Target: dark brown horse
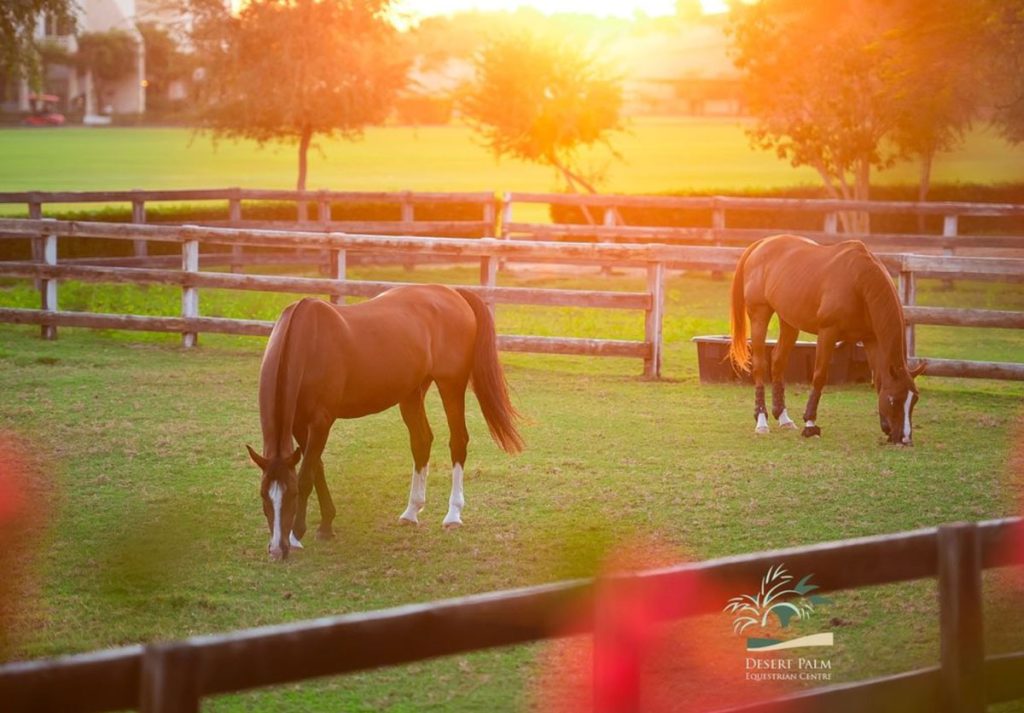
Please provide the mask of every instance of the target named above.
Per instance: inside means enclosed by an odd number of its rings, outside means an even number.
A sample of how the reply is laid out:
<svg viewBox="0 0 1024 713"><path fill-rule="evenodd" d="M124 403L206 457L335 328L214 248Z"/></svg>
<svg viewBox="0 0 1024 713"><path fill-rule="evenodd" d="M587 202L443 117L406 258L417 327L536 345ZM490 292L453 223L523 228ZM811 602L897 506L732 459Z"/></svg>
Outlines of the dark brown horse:
<svg viewBox="0 0 1024 713"><path fill-rule="evenodd" d="M399 519L414 523L425 502L426 482L433 436L424 407L424 396L431 383L437 384L448 421L452 467L452 488L444 527L462 525L463 475L469 437L465 421L465 392L470 381L492 436L507 453L519 452L524 444L515 426L519 416L510 401L503 371L498 360L494 320L486 305L473 292L436 285L397 287L359 305L336 306L307 297L285 309L272 331L261 365L259 399L263 444L262 456L247 445L251 458L262 469L261 495L271 537L268 550L274 560L286 557L291 547L298 547L306 529L307 500L315 486L321 515L318 537L330 538L335 510L326 483L321 456L334 421L374 414L397 404L409 432L414 465L408 506Z"/></svg>
<svg viewBox="0 0 1024 713"><path fill-rule="evenodd" d="M781 235L765 238L748 247L739 260L732 284L731 343L730 357L736 369L751 371L751 350L755 393L756 434L768 434L764 389L766 362L765 337L772 314L779 314L780 332L771 363L773 414L782 428L796 428L786 410L783 377L788 359L800 331L818 334L812 387L804 414L805 424L802 436L820 436L820 427L816 425L818 403L828 376L828 367L837 341L863 342L878 395L879 422L890 443L910 445L912 441L912 413L919 396L913 379L925 369L923 364L915 371L908 370L903 312L898 296L886 269L862 242L853 240L825 247L803 237ZM746 315L750 319L751 347L747 346Z"/></svg>

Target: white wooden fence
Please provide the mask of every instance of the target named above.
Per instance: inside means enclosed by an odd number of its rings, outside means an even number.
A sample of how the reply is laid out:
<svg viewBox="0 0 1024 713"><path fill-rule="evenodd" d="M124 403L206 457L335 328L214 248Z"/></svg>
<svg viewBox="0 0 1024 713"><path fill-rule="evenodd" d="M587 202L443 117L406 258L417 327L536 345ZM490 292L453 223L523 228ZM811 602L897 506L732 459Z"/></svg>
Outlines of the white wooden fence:
<svg viewBox="0 0 1024 713"><path fill-rule="evenodd" d="M724 272L732 270L739 252L737 248L641 244L569 243L511 239L517 231L531 229L542 237L559 237L564 227L514 223L508 220L513 202L544 199L601 205L600 196L559 196L530 194L505 197L501 238L476 240L336 233L321 225L318 231L282 231L34 220L0 220L0 236L31 239L34 246L35 261L0 263L0 275L36 278L41 289L41 310L0 309L0 321L40 324L45 337L52 338L58 325L182 332L185 345L192 345L199 331L250 334L268 334L269 323L199 316L198 294L201 287L326 294L337 300L345 295L372 296L394 285L388 284L346 280L346 261L349 251L387 252L414 260L428 255L481 260L480 293L491 303L539 304L644 310L645 338L641 341L501 335L500 348L511 350L644 358L646 376L660 375L666 267ZM916 281L922 277L1024 281L1024 259L903 254L882 255L882 259L899 279L901 297L906 311L909 356L917 357L915 324L1020 329L1024 324L1021 312L923 307L916 305ZM62 312L57 308L58 279L173 284L182 286L181 317L151 317ZM498 263L505 260L645 266L648 288L643 293L507 288L497 287ZM243 275L200 271L199 244L230 245L234 253L246 246L313 250L330 257L332 277L324 279ZM71 236L127 239L144 245L153 240L181 243L182 270L57 263L57 239ZM929 358L929 374L1011 379L1024 379L1024 365ZM975 204L954 204L965 214L1024 214L1024 206L982 206ZM121 194L46 194L54 200L116 197ZM179 200L196 192L150 192L165 200ZM910 204L922 211L954 210L947 204ZM281 198L296 192L249 192ZM879 210L896 210L893 204L866 204ZM693 201L705 199L639 199L632 201ZM487 208L489 194L471 194ZM743 200L738 205L760 205L764 200ZM365 197L390 194L330 194ZM837 210L846 203L824 202ZM438 194L419 194L435 201ZM463 199L470 194L448 194ZM801 205L823 201L796 201ZM24 198L31 194L6 194ZM631 240L638 235L622 233Z"/></svg>

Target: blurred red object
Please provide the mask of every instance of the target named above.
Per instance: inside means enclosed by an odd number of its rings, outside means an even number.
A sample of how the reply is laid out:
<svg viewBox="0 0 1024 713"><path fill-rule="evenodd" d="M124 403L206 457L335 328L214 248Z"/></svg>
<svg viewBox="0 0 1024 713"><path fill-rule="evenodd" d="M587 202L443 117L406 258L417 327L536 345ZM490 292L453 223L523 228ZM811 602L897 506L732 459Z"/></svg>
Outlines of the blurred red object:
<svg viewBox="0 0 1024 713"><path fill-rule="evenodd" d="M722 608L734 592L723 591L716 583L697 573L682 571L668 578L620 577L629 571L679 564L687 560L648 546L634 546L618 549L603 569L593 599L574 609L582 614L565 624L566 635L592 627L593 634L556 639L541 653L538 685L532 708L545 711L598 711L602 713L699 711L741 706L785 695L788 689L776 682L747 680L745 638L733 634L731 616L722 613ZM685 617L692 612L706 612L701 616Z"/></svg>

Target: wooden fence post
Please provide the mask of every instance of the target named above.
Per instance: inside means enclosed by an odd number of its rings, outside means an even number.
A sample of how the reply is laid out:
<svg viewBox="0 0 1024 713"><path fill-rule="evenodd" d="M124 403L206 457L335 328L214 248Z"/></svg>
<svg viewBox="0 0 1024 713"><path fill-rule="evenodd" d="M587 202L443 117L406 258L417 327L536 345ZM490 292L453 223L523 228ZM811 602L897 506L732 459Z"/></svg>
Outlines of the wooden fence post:
<svg viewBox="0 0 1024 713"><path fill-rule="evenodd" d="M31 256L32 262L39 262L43 261L42 244L40 240L34 239L30 241ZM37 201L30 201L28 204L28 213L29 219L38 220L42 219L42 203ZM34 289L41 290L41 282L38 278L33 281Z"/></svg>
<svg viewBox="0 0 1024 713"><path fill-rule="evenodd" d="M154 644L146 647L142 657L139 708L140 713L200 713L200 698L194 653L189 646L180 644Z"/></svg>
<svg viewBox="0 0 1024 713"><path fill-rule="evenodd" d="M496 237L499 235L497 221L497 213L496 206L500 203L500 199L494 196L491 200L483 204L483 212L482 219L487 225L484 230L484 237Z"/></svg>
<svg viewBox="0 0 1024 713"><path fill-rule="evenodd" d="M146 219L145 201L142 197L132 198L132 224L146 224ZM135 240L133 243L133 252L136 258L145 258L148 254L148 243L144 240ZM134 189L138 192L142 189Z"/></svg>
<svg viewBox="0 0 1024 713"><path fill-rule="evenodd" d="M955 238L958 234L958 215L945 215L943 221L943 230L942 234L944 238ZM949 277L942 280L942 285L944 289L952 289L954 285L953 277ZM953 256L956 252L956 248L952 246L943 248L943 254L947 256Z"/></svg>
<svg viewBox="0 0 1024 713"><path fill-rule="evenodd" d="M609 206L604 209L602 225L607 228L615 227L617 224L617 211L615 206ZM604 265L601 269L601 275L612 275L614 265ZM596 242L606 244L615 244L614 238L601 238Z"/></svg>
<svg viewBox="0 0 1024 713"><path fill-rule="evenodd" d="M229 209L229 221L232 227L237 228L242 220L241 197L241 190L235 187L233 197L229 199L228 203ZM243 248L242 244L234 244L231 248L232 255L230 268L232 273L239 272L242 268L243 264L242 260Z"/></svg>
<svg viewBox="0 0 1024 713"><path fill-rule="evenodd" d="M411 199L411 191L406 190L401 192L400 197L400 219L402 223L411 223L415 221L414 212L414 206ZM410 256L404 256L402 262L405 271L412 271L415 267L415 259Z"/></svg>
<svg viewBox="0 0 1024 713"><path fill-rule="evenodd" d="M982 594L982 567L980 541L976 524L970 523L958 523L939 528L937 541L938 549L938 583L940 616L941 698L948 713L982 713L986 708Z"/></svg>
<svg viewBox="0 0 1024 713"><path fill-rule="evenodd" d="M480 260L480 282L481 286L494 289L496 287L497 273L497 258L493 256L483 256ZM495 304L493 299L490 296L483 298L493 316L495 312Z"/></svg>
<svg viewBox="0 0 1024 713"><path fill-rule="evenodd" d="M838 214L833 211L825 214L824 223L824 232L831 235L838 233Z"/></svg>
<svg viewBox="0 0 1024 713"><path fill-rule="evenodd" d="M903 306L915 306L916 302L916 282L913 272L901 269L898 280L898 284L900 299ZM916 356L916 339L915 324L906 323L905 328L906 351L908 357Z"/></svg>
<svg viewBox="0 0 1024 713"><path fill-rule="evenodd" d="M39 280L40 297L42 310L50 312L56 312L58 308L57 297L57 280L53 278L46 278ZM47 234L41 238L35 239L40 242L40 251L43 263L52 266L57 266L58 247L57 242L58 238L57 234ZM55 324L41 326L41 338L48 340L57 339L57 328ZM44 224L51 221L43 220Z"/></svg>
<svg viewBox="0 0 1024 713"><path fill-rule="evenodd" d="M186 239L182 242L182 270L186 273L197 273L199 269L199 241ZM198 288L186 283L182 289L182 317L187 319L199 316L199 297ZM183 331L182 336L182 346L189 349L197 344L198 333L191 331Z"/></svg>
<svg viewBox="0 0 1024 713"><path fill-rule="evenodd" d="M343 249L339 249L330 251L332 256L332 277L337 281L344 282L347 278L347 252ZM344 295L339 295L335 294L330 296L330 301L334 304L339 305L347 303Z"/></svg>
<svg viewBox="0 0 1024 713"><path fill-rule="evenodd" d="M726 227L726 220L725 209L719 206L717 198L713 198L712 231L713 245L717 247L722 246L722 233ZM720 271L711 271L711 277L715 279L722 279L724 274Z"/></svg>
<svg viewBox="0 0 1024 713"><path fill-rule="evenodd" d="M308 221L308 213L307 194L305 190L298 192L296 200L297 222L304 223Z"/></svg>
<svg viewBox="0 0 1024 713"><path fill-rule="evenodd" d="M644 363L644 376L650 378L660 378L660 374L662 355L662 341L665 293L664 287L665 271L663 262L649 264L647 270L647 292L651 298L651 305L645 315L645 340L650 346L650 352Z"/></svg>

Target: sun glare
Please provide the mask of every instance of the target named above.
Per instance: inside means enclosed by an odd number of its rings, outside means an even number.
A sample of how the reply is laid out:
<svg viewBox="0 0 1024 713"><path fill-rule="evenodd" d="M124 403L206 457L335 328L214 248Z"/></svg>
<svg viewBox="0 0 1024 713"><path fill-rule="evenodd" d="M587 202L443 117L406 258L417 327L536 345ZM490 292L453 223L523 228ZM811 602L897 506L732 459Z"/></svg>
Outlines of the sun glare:
<svg viewBox="0 0 1024 713"><path fill-rule="evenodd" d="M424 16L428 15L445 14L469 10L491 11L514 10L520 7L531 7L546 13L576 13L603 16L631 17L640 12L649 16L670 16L676 13L676 0L616 0L603 2L591 0L400 0L400 7L414 15ZM727 8L726 0L700 0L705 13L724 12Z"/></svg>

